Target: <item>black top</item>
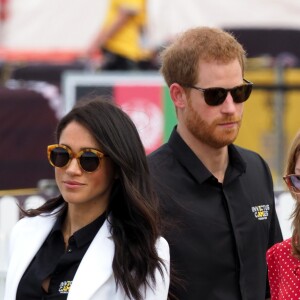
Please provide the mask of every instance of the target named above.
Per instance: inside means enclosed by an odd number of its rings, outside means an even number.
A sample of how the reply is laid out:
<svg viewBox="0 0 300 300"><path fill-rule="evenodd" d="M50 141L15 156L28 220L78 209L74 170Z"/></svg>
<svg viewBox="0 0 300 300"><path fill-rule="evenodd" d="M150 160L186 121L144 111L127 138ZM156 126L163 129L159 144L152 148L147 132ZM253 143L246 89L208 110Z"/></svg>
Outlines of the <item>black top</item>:
<svg viewBox="0 0 300 300"><path fill-rule="evenodd" d="M18 287L16 300L29 300L54 299L58 300L67 299L68 294L75 274L84 255L95 236L105 221L106 214L104 213L94 221L74 233L69 239L66 251L62 231L62 225L66 214L64 214L58 217L53 228L44 243L35 256L21 279ZM51 277L48 293L43 290L42 285L44 279Z"/></svg>
<svg viewBox="0 0 300 300"><path fill-rule="evenodd" d="M229 156L229 164L222 184L212 175L181 138L175 128L168 142L149 156L150 170L161 201L164 219L169 220L172 226L167 229L164 235L169 242L171 255L171 262L180 278L185 281L184 288L171 288L179 299L188 300L262 300L269 296L269 291L267 285L266 251L273 243L283 240L275 211L273 185L269 168L258 154L233 145L228 146Z"/></svg>

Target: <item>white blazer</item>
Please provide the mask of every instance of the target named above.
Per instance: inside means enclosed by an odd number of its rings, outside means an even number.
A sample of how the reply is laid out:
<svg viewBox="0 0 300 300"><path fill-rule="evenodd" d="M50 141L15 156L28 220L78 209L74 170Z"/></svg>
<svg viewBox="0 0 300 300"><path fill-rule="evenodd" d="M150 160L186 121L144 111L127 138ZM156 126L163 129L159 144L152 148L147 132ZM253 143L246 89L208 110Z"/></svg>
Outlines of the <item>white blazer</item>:
<svg viewBox="0 0 300 300"><path fill-rule="evenodd" d="M116 289L115 279L112 269L112 264L115 247L109 230L110 226L108 221L105 221L93 240L83 258L79 266L72 283L67 299L70 300L123 300L128 299L121 285ZM28 266L50 232L56 220L55 216L39 216L31 218L26 217L20 220L14 227L11 235L9 248L10 258L5 287L4 300L15 300L18 286L20 280ZM160 237L157 242L156 246L159 257L163 259L167 269L163 268L164 274L164 279L157 269L155 275L156 281L156 286L151 288L147 287L142 293L145 300L163 300L167 299L169 284L169 269L170 263L169 246L167 242L164 238Z"/></svg>

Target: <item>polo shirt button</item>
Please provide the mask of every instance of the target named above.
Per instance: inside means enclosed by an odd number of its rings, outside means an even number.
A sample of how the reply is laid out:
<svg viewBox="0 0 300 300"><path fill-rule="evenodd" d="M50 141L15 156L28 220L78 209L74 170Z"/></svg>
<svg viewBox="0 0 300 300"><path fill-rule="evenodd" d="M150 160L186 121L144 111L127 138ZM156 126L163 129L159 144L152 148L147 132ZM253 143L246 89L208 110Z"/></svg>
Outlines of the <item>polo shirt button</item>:
<svg viewBox="0 0 300 300"><path fill-rule="evenodd" d="M72 249L70 247L67 252L70 253L72 252Z"/></svg>

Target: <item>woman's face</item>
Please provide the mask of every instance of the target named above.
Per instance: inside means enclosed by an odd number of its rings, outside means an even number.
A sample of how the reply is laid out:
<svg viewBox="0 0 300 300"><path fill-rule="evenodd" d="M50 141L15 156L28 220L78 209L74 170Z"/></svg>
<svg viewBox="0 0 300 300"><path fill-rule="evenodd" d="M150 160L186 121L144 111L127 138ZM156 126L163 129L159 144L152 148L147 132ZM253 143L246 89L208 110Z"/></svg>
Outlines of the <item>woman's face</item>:
<svg viewBox="0 0 300 300"><path fill-rule="evenodd" d="M293 183L298 192L300 190L300 155L297 156L294 172L294 174L299 175L299 176L296 176L291 179ZM296 200L300 201L300 196L299 192L295 193L292 192L294 191L291 191L293 195Z"/></svg>
<svg viewBox="0 0 300 300"><path fill-rule="evenodd" d="M68 166L61 168L55 168L55 176L58 187L65 201L71 206L77 206L84 207L100 214L106 210L108 204L111 191L116 175L115 167L110 158L107 156L101 159L99 168L95 171L91 173L84 172L78 164L77 160L73 158ZM76 154L80 151L86 148L93 148L101 151L100 146L86 128L75 121L71 121L63 130L58 143L67 146Z"/></svg>

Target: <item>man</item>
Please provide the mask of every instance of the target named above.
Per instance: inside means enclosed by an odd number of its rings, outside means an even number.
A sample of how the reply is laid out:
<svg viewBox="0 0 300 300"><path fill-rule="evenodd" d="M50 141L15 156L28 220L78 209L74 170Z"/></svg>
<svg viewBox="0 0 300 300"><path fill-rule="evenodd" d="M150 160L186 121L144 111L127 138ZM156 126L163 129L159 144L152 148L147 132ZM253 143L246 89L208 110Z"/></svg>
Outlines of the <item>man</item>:
<svg viewBox="0 0 300 300"><path fill-rule="evenodd" d="M269 168L263 159L256 153L233 145L241 126L244 104L250 95L252 88L252 83L244 79L245 55L244 49L232 35L222 30L204 27L191 29L185 32L163 51L161 71L169 88L171 98L175 106L178 122L168 142L149 156L150 169L161 201L164 218L170 221L165 234L171 248L171 260L177 276L184 283L171 287L171 292L181 300L262 300L270 297L267 279L266 250L275 243L283 239L275 211L273 185Z"/></svg>
<svg viewBox="0 0 300 300"><path fill-rule="evenodd" d="M121 71L134 70L138 69L138 62L143 59L146 52L142 47L141 42L142 36L142 32L146 22L146 0L110 0L108 6L108 10L102 27L87 52L92 55L101 49L103 59L101 67L102 70L119 70Z"/></svg>

